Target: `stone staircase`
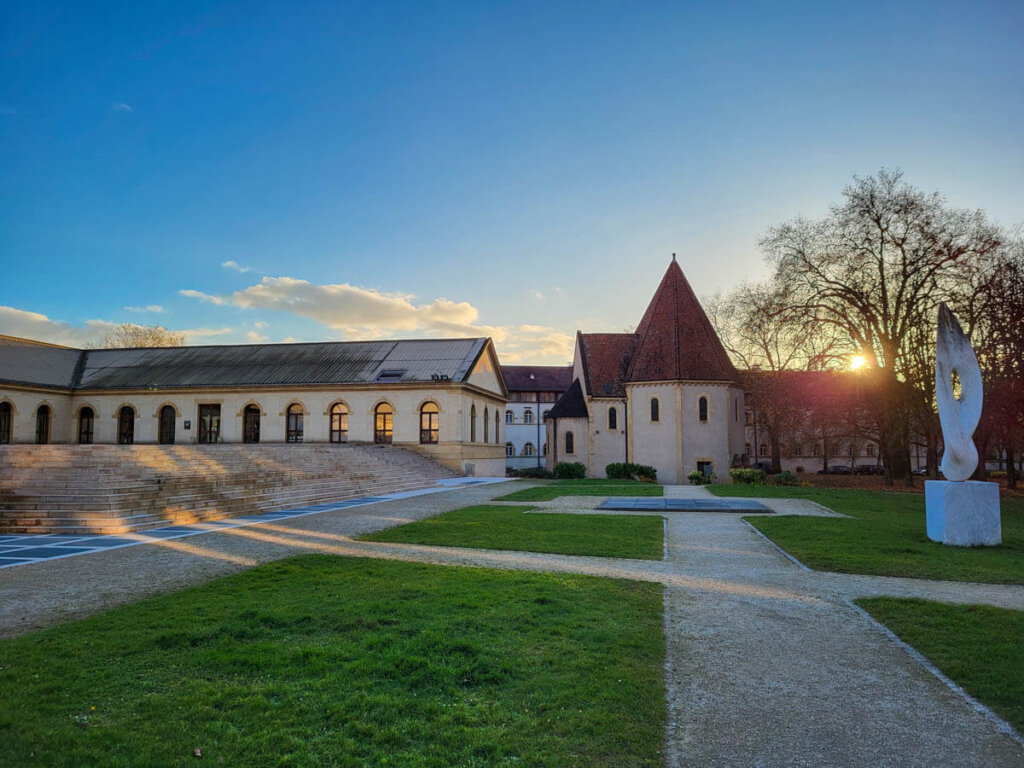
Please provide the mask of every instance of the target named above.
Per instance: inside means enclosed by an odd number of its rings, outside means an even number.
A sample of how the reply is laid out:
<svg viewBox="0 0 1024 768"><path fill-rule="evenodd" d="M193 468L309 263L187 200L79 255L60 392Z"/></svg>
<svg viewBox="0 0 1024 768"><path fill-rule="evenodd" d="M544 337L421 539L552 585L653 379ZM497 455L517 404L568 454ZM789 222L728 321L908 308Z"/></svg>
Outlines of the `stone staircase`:
<svg viewBox="0 0 1024 768"><path fill-rule="evenodd" d="M128 533L171 524L183 524L433 487L438 480L456 476L450 471L416 453L392 446L359 444L231 445L16 445L0 446L0 533Z"/></svg>

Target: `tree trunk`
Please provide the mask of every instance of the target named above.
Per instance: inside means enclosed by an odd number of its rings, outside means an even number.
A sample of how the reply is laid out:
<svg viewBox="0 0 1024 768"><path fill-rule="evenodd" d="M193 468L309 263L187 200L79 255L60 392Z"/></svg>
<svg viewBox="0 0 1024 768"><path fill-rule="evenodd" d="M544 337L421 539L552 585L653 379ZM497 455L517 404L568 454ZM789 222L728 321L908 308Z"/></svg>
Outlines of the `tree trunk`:
<svg viewBox="0 0 1024 768"><path fill-rule="evenodd" d="M779 435L781 431L779 427L778 419L773 419L768 427L769 441L771 452L772 473L777 474L782 471L781 464L781 443Z"/></svg>
<svg viewBox="0 0 1024 768"><path fill-rule="evenodd" d="M1006 447L1006 467L1007 487L1011 489L1017 489L1017 472L1013 447Z"/></svg>

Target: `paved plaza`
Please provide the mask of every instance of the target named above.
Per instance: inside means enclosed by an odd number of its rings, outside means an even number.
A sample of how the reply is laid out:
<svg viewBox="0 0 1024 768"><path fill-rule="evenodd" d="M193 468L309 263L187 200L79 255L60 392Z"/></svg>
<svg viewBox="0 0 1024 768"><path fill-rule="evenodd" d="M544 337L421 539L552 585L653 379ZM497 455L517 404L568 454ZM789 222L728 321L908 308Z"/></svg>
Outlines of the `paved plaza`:
<svg viewBox="0 0 1024 768"><path fill-rule="evenodd" d="M1024 766L1024 747L1018 734L941 679L851 602L853 598L886 595L992 605L1024 611L1024 587L811 572L779 550L735 513L634 509L626 514L656 514L666 518L666 553L661 562L354 541L352 537L492 499L510 490L502 482L271 519L179 537L156 537L141 546L116 547L0 569L0 635L11 636L194 584L283 557L310 552L509 569L570 572L658 582L665 585L666 669L669 710L666 742L669 766ZM532 504L541 512L594 512L601 498L566 497ZM761 499L774 513L826 515L835 514L807 500ZM667 499L711 499L703 488L666 487Z"/></svg>

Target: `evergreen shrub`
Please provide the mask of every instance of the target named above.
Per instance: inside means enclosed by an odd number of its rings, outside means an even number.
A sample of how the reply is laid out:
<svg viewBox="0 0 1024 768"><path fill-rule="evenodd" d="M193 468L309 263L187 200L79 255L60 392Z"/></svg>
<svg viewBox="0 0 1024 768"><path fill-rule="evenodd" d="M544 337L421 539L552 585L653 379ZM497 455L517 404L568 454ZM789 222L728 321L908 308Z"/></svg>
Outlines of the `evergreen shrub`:
<svg viewBox="0 0 1024 768"><path fill-rule="evenodd" d="M606 477L609 479L637 479L643 481L656 482L657 478L657 470L652 466L627 462L625 463L611 463L606 466Z"/></svg>
<svg viewBox="0 0 1024 768"><path fill-rule="evenodd" d="M541 467L530 467L517 470L515 472L515 476L520 478L539 479L552 479L552 473L546 469Z"/></svg>
<svg viewBox="0 0 1024 768"><path fill-rule="evenodd" d="M758 485L765 484L766 480L766 474L764 470L753 468L735 468L729 470L729 475L732 482L736 484Z"/></svg>
<svg viewBox="0 0 1024 768"><path fill-rule="evenodd" d="M555 465L552 475L556 479L585 479L586 469L585 465L579 462L560 462Z"/></svg>
<svg viewBox="0 0 1024 768"><path fill-rule="evenodd" d="M785 470L772 476L772 484L780 486L793 486L797 485L797 478L795 474Z"/></svg>
<svg viewBox="0 0 1024 768"><path fill-rule="evenodd" d="M698 470L695 470L688 474L688 480L691 485L706 485L714 483L717 479L717 476L713 473L710 475L706 475L702 472Z"/></svg>

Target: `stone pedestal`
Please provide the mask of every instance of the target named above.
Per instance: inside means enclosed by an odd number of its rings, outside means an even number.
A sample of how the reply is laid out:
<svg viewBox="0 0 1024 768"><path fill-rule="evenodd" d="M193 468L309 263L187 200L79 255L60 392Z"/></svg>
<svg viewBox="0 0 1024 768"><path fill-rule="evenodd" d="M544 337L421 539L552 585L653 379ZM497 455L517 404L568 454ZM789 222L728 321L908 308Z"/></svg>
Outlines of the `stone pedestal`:
<svg viewBox="0 0 1024 768"><path fill-rule="evenodd" d="M961 482L937 481L925 481L925 488L927 536L934 541L957 546L993 546L1001 544L1001 527L998 483L967 481Z"/></svg>

